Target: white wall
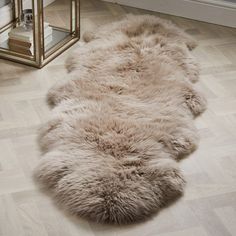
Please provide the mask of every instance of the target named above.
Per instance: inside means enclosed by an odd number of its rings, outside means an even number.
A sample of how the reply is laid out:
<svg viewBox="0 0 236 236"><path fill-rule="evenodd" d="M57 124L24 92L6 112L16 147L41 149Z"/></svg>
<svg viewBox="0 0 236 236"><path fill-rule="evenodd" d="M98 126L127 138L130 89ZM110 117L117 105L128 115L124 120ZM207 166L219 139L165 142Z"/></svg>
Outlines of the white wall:
<svg viewBox="0 0 236 236"><path fill-rule="evenodd" d="M229 1L217 0L144 0L103 0L106 1L113 2L121 4L149 10L154 11L160 12L168 14L175 15L197 20L228 26L236 28L236 3L235 5L236 0Z"/></svg>

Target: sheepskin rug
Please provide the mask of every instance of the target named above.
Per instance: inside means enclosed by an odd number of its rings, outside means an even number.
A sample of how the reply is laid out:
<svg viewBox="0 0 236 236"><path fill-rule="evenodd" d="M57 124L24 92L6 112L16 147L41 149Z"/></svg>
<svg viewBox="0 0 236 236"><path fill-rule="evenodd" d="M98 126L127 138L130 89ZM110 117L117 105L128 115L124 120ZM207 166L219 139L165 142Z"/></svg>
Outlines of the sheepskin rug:
<svg viewBox="0 0 236 236"><path fill-rule="evenodd" d="M76 50L67 60L68 76L51 88L48 94L48 102L52 107L51 116L48 122L41 127L39 141L42 152L42 157L35 171L35 175L38 181L49 189L54 197L66 209L72 213L90 220L102 223L125 224L143 220L157 212L164 206L179 197L183 192L185 181L178 167L177 161L191 152L196 148L198 141L198 135L193 123L193 118L204 111L206 104L204 97L194 88L194 83L199 79L199 66L189 52L197 45L188 35L168 21L152 16L138 16L128 15L123 20L102 27L93 33L89 32L84 35L85 45Z"/></svg>

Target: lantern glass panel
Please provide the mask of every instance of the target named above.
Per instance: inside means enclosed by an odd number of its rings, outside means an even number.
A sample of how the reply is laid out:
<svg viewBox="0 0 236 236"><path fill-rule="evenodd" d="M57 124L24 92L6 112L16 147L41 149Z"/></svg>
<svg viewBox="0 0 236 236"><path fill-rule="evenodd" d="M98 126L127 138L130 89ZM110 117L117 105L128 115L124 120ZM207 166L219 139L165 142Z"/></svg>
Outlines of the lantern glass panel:
<svg viewBox="0 0 236 236"><path fill-rule="evenodd" d="M50 54L56 47L62 45L64 41L65 42L70 40L71 38L71 26L72 22L71 13L72 1L70 0L53 0L55 1L50 0L52 1L52 3L44 7L43 12L44 32L43 49L44 47L43 53L45 58L50 55Z"/></svg>
<svg viewBox="0 0 236 236"><path fill-rule="evenodd" d="M21 4L18 24L16 24L13 32L16 32L15 35L16 42L15 44L16 52L33 57L35 53L35 31L34 27L35 15L34 9L35 7L34 3L35 4L33 0L30 0L26 1L22 1ZM8 44L11 45L10 42L12 40L14 44L14 33L12 39L9 40ZM11 50L15 51L14 50L14 45L13 48L10 46ZM19 32L19 36L17 35L18 33L17 32Z"/></svg>
<svg viewBox="0 0 236 236"><path fill-rule="evenodd" d="M33 60L35 52L34 45L34 35L35 35L33 26L34 18L33 7L34 9L34 4L33 0L21 1L7 0L3 0L10 3L4 6L4 12L5 16L2 18L6 19L10 17L8 20L8 24L0 29L0 49L6 52L9 51L10 54L15 55L21 55L25 57L29 58L29 60ZM10 12L12 13L8 12L7 6L11 8Z"/></svg>
<svg viewBox="0 0 236 236"><path fill-rule="evenodd" d="M8 50L7 42L8 40L8 33L10 30L10 25L14 20L14 2L11 0L0 0L0 48L2 48Z"/></svg>

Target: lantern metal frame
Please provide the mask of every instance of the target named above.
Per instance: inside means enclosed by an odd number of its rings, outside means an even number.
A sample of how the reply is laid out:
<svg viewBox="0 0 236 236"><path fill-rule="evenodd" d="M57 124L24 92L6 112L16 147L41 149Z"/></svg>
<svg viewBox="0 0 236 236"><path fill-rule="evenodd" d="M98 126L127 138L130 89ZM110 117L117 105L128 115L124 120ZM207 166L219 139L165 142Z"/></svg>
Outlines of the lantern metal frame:
<svg viewBox="0 0 236 236"><path fill-rule="evenodd" d="M33 18L33 43L34 47L33 51L33 55L26 55L10 50L9 48L0 46L0 58L5 59L24 64L38 68L41 68L47 64L79 40L80 36L80 0L67 0L70 1L70 29L68 30L60 27L52 26L54 31L55 30L67 33L67 36L53 46L47 51L45 50L44 43L44 13L43 0L31 0L32 4ZM0 28L0 34L12 28L17 27L21 23L20 21L22 12L23 0L13 0L13 20L6 25Z"/></svg>

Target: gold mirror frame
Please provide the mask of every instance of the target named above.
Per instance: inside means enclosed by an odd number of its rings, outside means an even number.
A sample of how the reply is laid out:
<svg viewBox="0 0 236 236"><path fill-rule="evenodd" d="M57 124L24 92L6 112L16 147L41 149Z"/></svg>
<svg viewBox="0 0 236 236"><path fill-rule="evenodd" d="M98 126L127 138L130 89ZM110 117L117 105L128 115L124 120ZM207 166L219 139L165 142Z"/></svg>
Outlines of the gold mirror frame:
<svg viewBox="0 0 236 236"><path fill-rule="evenodd" d="M0 47L0 58L9 60L32 66L37 68L41 68L51 61L79 40L80 36L80 0L70 0L70 30L63 29L58 27L52 26L54 30L62 31L67 32L67 36L53 46L53 47L46 51L44 47L44 15L43 0L32 0L33 22L33 33L34 51L33 56L30 56L15 52L3 47ZM8 24L0 29L0 34L9 29L17 26L20 22L20 16L21 16L23 0L14 0L13 5L13 21Z"/></svg>

